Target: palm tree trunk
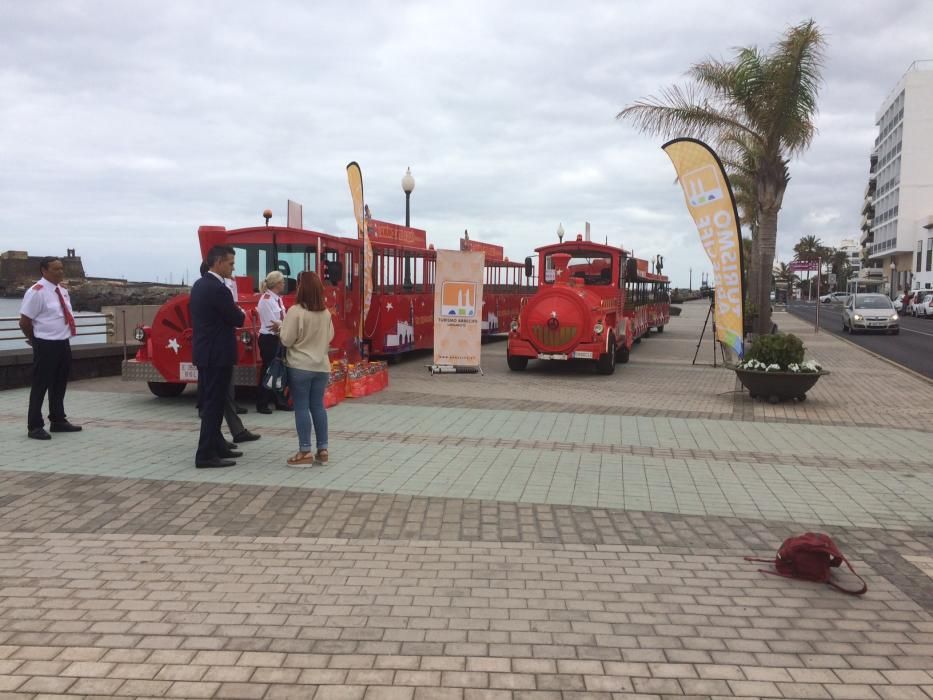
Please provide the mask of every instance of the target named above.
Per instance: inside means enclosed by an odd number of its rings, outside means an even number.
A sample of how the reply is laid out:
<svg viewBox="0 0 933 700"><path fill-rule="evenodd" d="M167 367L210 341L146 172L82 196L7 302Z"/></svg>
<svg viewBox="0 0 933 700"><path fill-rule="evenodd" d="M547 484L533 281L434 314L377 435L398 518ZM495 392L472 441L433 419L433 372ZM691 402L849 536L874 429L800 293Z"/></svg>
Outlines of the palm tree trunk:
<svg viewBox="0 0 933 700"><path fill-rule="evenodd" d="M751 258L748 262L748 274L745 303L749 304L753 306L757 306L758 292L758 285L761 279L758 243L759 235L756 227L752 232Z"/></svg>
<svg viewBox="0 0 933 700"><path fill-rule="evenodd" d="M770 272L773 268L776 245L778 207L762 208L759 213L757 242L758 246L758 278L755 303L758 311L757 322L755 330L757 334L762 335L769 334L771 330L770 281Z"/></svg>

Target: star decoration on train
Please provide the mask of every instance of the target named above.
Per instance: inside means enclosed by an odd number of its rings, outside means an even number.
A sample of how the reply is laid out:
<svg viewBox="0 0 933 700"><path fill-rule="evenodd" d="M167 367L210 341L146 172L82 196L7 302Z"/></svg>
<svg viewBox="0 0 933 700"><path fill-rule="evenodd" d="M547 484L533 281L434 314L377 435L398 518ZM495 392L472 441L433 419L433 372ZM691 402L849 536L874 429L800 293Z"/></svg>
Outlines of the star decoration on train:
<svg viewBox="0 0 933 700"><path fill-rule="evenodd" d="M180 349L180 345L176 338L171 338L168 342L166 349L172 349L175 353L177 355Z"/></svg>
<svg viewBox="0 0 933 700"><path fill-rule="evenodd" d="M387 302L386 306L386 310L391 310L393 309L393 305L391 302Z"/></svg>

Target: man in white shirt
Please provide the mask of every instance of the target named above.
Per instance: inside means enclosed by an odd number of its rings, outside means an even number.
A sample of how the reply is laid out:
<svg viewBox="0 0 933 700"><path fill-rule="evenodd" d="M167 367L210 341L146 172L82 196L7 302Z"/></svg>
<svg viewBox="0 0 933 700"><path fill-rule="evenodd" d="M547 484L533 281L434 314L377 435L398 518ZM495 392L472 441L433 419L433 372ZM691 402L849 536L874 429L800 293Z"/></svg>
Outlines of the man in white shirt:
<svg viewBox="0 0 933 700"><path fill-rule="evenodd" d="M50 441L51 435L45 430L42 409L46 394L49 398L49 419L51 432L77 432L83 429L68 422L64 407L64 400L71 364L70 338L76 335L76 325L67 289L61 286L65 276L63 263L59 258L47 257L40 261L41 278L26 292L21 306L19 326L33 349L33 373L27 421L28 438Z"/></svg>

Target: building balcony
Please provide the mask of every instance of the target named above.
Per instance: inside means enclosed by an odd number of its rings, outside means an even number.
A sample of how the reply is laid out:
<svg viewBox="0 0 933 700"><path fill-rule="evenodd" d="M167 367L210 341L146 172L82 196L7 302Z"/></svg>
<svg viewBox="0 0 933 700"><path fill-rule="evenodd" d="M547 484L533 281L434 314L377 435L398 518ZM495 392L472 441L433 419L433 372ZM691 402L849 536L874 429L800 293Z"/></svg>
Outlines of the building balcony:
<svg viewBox="0 0 933 700"><path fill-rule="evenodd" d="M872 225L873 221L872 217L867 215L862 217L860 227L861 231L867 231L872 229Z"/></svg>
<svg viewBox="0 0 933 700"><path fill-rule="evenodd" d="M879 157L878 155L873 153L870 157L870 171L869 169L870 174L876 174L877 168Z"/></svg>
<svg viewBox="0 0 933 700"><path fill-rule="evenodd" d="M864 197L867 198L873 197L875 193L877 188L877 184L875 179L871 178L869 181L865 191Z"/></svg>
<svg viewBox="0 0 933 700"><path fill-rule="evenodd" d="M874 242L874 233L871 229L867 229L862 232L860 239L860 243L863 247L868 245Z"/></svg>
<svg viewBox="0 0 933 700"><path fill-rule="evenodd" d="M860 213L872 217L874 214L873 197L867 197L863 203L863 207Z"/></svg>

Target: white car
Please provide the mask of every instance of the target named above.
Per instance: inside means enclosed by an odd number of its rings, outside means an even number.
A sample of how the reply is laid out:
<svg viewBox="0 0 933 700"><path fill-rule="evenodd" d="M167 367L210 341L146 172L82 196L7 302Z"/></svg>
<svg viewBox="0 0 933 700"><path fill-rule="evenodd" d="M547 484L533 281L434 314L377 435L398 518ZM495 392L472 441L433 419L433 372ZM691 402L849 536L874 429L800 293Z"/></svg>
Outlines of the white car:
<svg viewBox="0 0 933 700"><path fill-rule="evenodd" d="M916 315L917 317L933 318L933 292L925 294L920 304L915 307Z"/></svg>
<svg viewBox="0 0 933 700"><path fill-rule="evenodd" d="M915 317L924 315L924 313L922 309L923 301L929 292L925 290L915 290L911 293L906 310L906 313Z"/></svg>
<svg viewBox="0 0 933 700"><path fill-rule="evenodd" d="M870 332L875 331L889 333L895 335L899 334L899 315L894 309L892 301L885 294L866 293L853 295L847 301L842 310L842 318L843 332L847 331L853 335L859 332Z"/></svg>
<svg viewBox="0 0 933 700"><path fill-rule="evenodd" d="M849 296L847 292L842 292L836 291L819 297L820 303L845 303Z"/></svg>

